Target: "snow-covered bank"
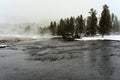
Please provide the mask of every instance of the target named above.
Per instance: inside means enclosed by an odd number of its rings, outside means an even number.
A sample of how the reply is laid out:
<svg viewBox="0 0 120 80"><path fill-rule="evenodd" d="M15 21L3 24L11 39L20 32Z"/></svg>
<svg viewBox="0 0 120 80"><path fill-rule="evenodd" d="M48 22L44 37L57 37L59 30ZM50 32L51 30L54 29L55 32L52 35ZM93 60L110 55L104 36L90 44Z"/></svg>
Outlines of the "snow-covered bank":
<svg viewBox="0 0 120 80"><path fill-rule="evenodd" d="M103 36L99 36L89 37L84 37L81 39L74 39L77 40L83 41L92 40L113 40L120 41L120 35L109 35L102 37Z"/></svg>
<svg viewBox="0 0 120 80"><path fill-rule="evenodd" d="M2 42L3 40L12 41L16 41L14 42L20 41L27 40L36 39L34 40L43 39L58 38L61 38L61 36L54 36L47 34L45 35L0 35L0 41ZM120 35L109 35L102 37L100 34L99 36L89 37L83 37L80 39L74 39L78 41L83 41L96 40L113 40L120 41Z"/></svg>

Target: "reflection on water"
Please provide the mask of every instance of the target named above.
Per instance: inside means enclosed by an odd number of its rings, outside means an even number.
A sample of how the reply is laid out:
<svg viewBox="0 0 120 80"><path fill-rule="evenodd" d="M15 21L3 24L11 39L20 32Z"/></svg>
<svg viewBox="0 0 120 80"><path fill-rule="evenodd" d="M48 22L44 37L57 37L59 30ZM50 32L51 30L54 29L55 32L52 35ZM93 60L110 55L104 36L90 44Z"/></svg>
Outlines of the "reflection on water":
<svg viewBox="0 0 120 80"><path fill-rule="evenodd" d="M111 58L115 56L116 56L115 48L116 49L115 47L114 47L116 43L118 43L120 44L119 42L116 42L114 45L114 41L80 41L68 42L53 40L55 41L50 40L48 41L47 41L43 43L37 43L41 45L42 46L35 47L31 47L32 51L31 49L28 53L33 54L31 55L33 60L44 61L48 61L52 62L50 61L72 60L78 59L80 64L78 65L82 65L84 67L83 71L84 70L87 72L85 73L89 72L91 73L92 77L93 75L94 74L94 77L97 73L97 77L101 79L108 80L112 80L113 77L112 77L114 73L114 66L112 62L113 62ZM92 71L96 73L94 73L91 72L89 71L94 70Z"/></svg>
<svg viewBox="0 0 120 80"><path fill-rule="evenodd" d="M63 40L54 39L50 39L46 40L36 41L31 42L16 44L18 45L8 48L9 49L14 48L17 50L22 50L25 54L30 55L23 60L28 62L22 62L17 65L23 64L25 64L20 67L18 67L22 70L20 72L16 70L16 74L19 74L20 76L24 75L21 73L24 73L25 77L17 77L20 79L25 80L26 78L28 79L37 80L41 79L39 80L119 80L120 72L120 64L119 60L120 50L120 42L110 41L82 41L64 42ZM13 72L12 75L12 80L17 78L15 77Z"/></svg>
<svg viewBox="0 0 120 80"><path fill-rule="evenodd" d="M111 42L109 41L102 41L99 43L99 47L100 47L98 51L94 52L100 55L98 56L93 55L92 58L95 57L96 57L96 67L99 74L100 75L104 78L102 79L109 80L113 80L112 77L113 73L114 75L114 69L112 61L111 63L111 59L110 59L112 54L114 54L114 52L112 52L112 48L110 46ZM91 53L92 55L92 52Z"/></svg>

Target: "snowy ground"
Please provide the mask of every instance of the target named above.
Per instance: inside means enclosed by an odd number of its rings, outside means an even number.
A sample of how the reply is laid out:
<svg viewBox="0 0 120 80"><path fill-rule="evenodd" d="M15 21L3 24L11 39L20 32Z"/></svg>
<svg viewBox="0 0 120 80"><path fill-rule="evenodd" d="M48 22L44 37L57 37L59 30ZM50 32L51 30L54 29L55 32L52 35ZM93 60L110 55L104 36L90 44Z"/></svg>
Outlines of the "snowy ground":
<svg viewBox="0 0 120 80"><path fill-rule="evenodd" d="M81 39L75 39L78 40L83 40L81 41L86 40L84 41L89 40L115 40L120 41L120 35L109 35L107 36L103 36L105 37L100 36L88 37L84 37Z"/></svg>

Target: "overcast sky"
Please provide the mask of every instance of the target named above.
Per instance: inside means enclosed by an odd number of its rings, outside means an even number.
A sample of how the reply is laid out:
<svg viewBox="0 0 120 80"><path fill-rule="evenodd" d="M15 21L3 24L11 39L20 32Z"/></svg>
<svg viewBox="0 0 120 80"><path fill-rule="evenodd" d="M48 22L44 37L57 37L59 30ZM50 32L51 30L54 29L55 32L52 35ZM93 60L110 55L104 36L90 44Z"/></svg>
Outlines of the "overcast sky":
<svg viewBox="0 0 120 80"><path fill-rule="evenodd" d="M120 19L119 13L120 15L120 0L0 0L0 23L25 23L32 22L47 23L52 20L59 20L60 18L64 18L72 16L76 16L75 17L81 14L85 17L89 15L88 13L91 8L92 8L96 9L99 17L102 10L102 6L105 4L107 4L112 12L115 13Z"/></svg>

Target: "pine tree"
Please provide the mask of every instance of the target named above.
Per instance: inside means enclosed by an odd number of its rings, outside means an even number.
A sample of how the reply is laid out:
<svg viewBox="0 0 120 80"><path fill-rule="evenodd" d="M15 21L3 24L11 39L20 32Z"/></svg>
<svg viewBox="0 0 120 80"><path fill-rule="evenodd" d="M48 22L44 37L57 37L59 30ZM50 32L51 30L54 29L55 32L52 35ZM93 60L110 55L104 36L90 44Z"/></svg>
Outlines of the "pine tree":
<svg viewBox="0 0 120 80"><path fill-rule="evenodd" d="M89 30L89 34L92 36L96 35L97 27L97 23L96 10L92 9L91 9L89 13L90 13L91 16L90 17Z"/></svg>
<svg viewBox="0 0 120 80"><path fill-rule="evenodd" d="M53 25L54 27L54 35L58 34L57 33L57 24L55 20Z"/></svg>
<svg viewBox="0 0 120 80"><path fill-rule="evenodd" d="M65 31L64 32L65 25L65 21L62 19L61 18L59 25L58 23L57 34L60 35L64 35Z"/></svg>
<svg viewBox="0 0 120 80"><path fill-rule="evenodd" d="M103 37L105 34L109 34L111 32L112 26L110 14L110 12L108 8L110 8L106 5L104 5L103 8L103 10L101 14L101 18L99 24L100 28L99 26L100 33Z"/></svg>
<svg viewBox="0 0 120 80"><path fill-rule="evenodd" d="M77 35L77 38L82 36L80 35L82 34L84 30L83 31L85 24L85 23L81 14L79 18L79 15L76 19L76 30L75 34Z"/></svg>
<svg viewBox="0 0 120 80"><path fill-rule="evenodd" d="M73 35L74 31L74 18L72 16L70 19L68 18L64 20L65 22L65 24L64 29L65 33L72 33Z"/></svg>
<svg viewBox="0 0 120 80"><path fill-rule="evenodd" d="M119 30L119 21L116 15L113 14L112 13L112 24L113 32L118 32ZM114 18L113 16L114 15Z"/></svg>
<svg viewBox="0 0 120 80"><path fill-rule="evenodd" d="M70 33L72 33L73 35L74 31L74 17L71 17L70 20L69 24L70 23L69 25L70 31Z"/></svg>
<svg viewBox="0 0 120 80"><path fill-rule="evenodd" d="M88 16L87 19L86 31L85 35L88 36L90 35L90 28L91 20L91 16Z"/></svg>
<svg viewBox="0 0 120 80"><path fill-rule="evenodd" d="M53 36L54 35L56 34L56 30L57 26L56 27L56 22L54 21L55 22L51 22L49 28Z"/></svg>
<svg viewBox="0 0 120 80"><path fill-rule="evenodd" d="M115 16L115 14L113 12L111 15L111 20L112 24L113 24Z"/></svg>
<svg viewBox="0 0 120 80"><path fill-rule="evenodd" d="M66 19L65 20L65 28L64 26L65 33L69 33L70 31L70 19L68 18Z"/></svg>

